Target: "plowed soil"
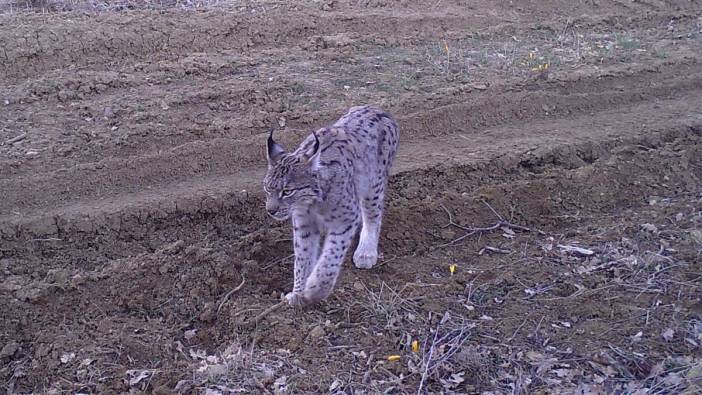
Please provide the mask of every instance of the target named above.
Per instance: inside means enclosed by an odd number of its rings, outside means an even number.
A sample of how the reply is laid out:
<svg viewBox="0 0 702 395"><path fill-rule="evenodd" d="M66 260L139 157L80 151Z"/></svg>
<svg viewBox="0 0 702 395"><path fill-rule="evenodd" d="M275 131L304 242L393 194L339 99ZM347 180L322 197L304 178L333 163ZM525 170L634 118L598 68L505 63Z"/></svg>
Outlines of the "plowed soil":
<svg viewBox="0 0 702 395"><path fill-rule="evenodd" d="M702 379L702 4L695 1L300 1L261 1L237 1L192 9L178 2L149 7L147 2L100 12L75 2L48 10L1 8L0 21L0 392L18 393L572 393L699 393ZM381 244L383 257L378 267L363 272L348 262L331 299L302 311L280 308L247 325L292 287L291 229L266 217L260 181L266 168L263 150L267 127L276 126L282 143L291 146L360 103L378 105L396 116L401 130L400 152L391 182Z"/></svg>

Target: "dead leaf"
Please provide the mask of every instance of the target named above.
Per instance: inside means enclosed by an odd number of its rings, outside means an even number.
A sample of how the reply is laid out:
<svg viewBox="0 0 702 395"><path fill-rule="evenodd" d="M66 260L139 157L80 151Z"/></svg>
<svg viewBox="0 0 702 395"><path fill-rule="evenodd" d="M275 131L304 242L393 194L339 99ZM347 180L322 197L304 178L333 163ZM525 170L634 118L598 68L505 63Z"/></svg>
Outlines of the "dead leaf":
<svg viewBox="0 0 702 395"><path fill-rule="evenodd" d="M595 254L596 253L592 250L576 246L570 245L563 245L559 244L556 246L565 252L577 255L586 256L591 256Z"/></svg>
<svg viewBox="0 0 702 395"><path fill-rule="evenodd" d="M529 351L526 353L526 357L531 361L536 362L541 361L545 359L545 357L543 354L533 351Z"/></svg>
<svg viewBox="0 0 702 395"><path fill-rule="evenodd" d="M135 386L145 379L149 377L152 373L151 371L147 370L127 370L126 373L128 377L129 375L129 386Z"/></svg>
<svg viewBox="0 0 702 395"><path fill-rule="evenodd" d="M684 379L678 374L680 373L671 373L667 375L663 381L666 384L670 386L677 386L683 383Z"/></svg>
<svg viewBox="0 0 702 395"><path fill-rule="evenodd" d="M274 390L274 395L282 395L288 393L287 380L287 376L281 376L275 380L273 384ZM331 389L330 387L330 392L334 392Z"/></svg>
<svg viewBox="0 0 702 395"><path fill-rule="evenodd" d="M686 375L687 379L693 382L698 381L702 378L702 363L698 363L690 368Z"/></svg>
<svg viewBox="0 0 702 395"><path fill-rule="evenodd" d="M653 233L657 233L658 232L658 228L654 225L649 223L645 223L641 225L640 224L641 229L647 232Z"/></svg>
<svg viewBox="0 0 702 395"><path fill-rule="evenodd" d="M76 355L76 354L72 352L70 353L64 353L60 358L61 363L64 364L68 363L74 359Z"/></svg>
<svg viewBox="0 0 702 395"><path fill-rule="evenodd" d="M689 230L690 239L698 244L702 244L702 230L699 230L695 229L690 231Z"/></svg>
<svg viewBox="0 0 702 395"><path fill-rule="evenodd" d="M661 335L663 339L669 342L670 340L671 342L674 336L674 330L670 328L667 328L667 329L663 331Z"/></svg>
<svg viewBox="0 0 702 395"><path fill-rule="evenodd" d="M457 373L453 373L449 378L445 379L440 379L440 381L446 390L447 389L453 389L457 387L462 383L465 381L464 376L465 372L461 372Z"/></svg>
<svg viewBox="0 0 702 395"><path fill-rule="evenodd" d="M189 340L196 336L197 332L197 329L191 329L193 330L189 330L184 333L184 338L187 340Z"/></svg>
<svg viewBox="0 0 702 395"><path fill-rule="evenodd" d="M631 340L634 342L637 342L641 340L644 332L640 331L635 334L636 335L631 336Z"/></svg>
<svg viewBox="0 0 702 395"><path fill-rule="evenodd" d="M338 389L343 386L343 384L340 380L336 379L332 382L332 383L329 388L329 392L332 393L333 393Z"/></svg>

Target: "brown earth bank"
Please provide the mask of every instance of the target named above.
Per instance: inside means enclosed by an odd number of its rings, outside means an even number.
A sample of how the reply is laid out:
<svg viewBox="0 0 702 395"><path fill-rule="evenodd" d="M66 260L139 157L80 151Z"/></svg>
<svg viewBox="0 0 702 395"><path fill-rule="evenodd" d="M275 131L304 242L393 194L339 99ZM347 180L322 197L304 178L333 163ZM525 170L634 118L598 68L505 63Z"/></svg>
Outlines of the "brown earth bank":
<svg viewBox="0 0 702 395"><path fill-rule="evenodd" d="M71 12L0 11L0 115L0 384L7 393L241 393L697 393L702 388L702 268L702 51L702 4L690 1L605 2L365 1L249 1L190 8L179 3L105 4L105 12L82 3L42 2L34 6ZM361 102L379 105L395 115L401 128L400 152L391 182L381 246L384 255L378 267L364 272L348 264L331 299L301 312L277 308L251 326L249 321L275 304L292 285L291 229L266 217L259 185L264 169L262 145L267 127L276 126L281 141L289 146Z"/></svg>

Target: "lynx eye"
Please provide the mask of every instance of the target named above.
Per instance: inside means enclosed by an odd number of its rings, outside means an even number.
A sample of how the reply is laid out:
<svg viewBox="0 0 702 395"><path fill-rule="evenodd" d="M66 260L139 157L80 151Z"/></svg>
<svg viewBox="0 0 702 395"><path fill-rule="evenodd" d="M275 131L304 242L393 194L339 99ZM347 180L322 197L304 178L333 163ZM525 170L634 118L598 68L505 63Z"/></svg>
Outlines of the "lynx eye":
<svg viewBox="0 0 702 395"><path fill-rule="evenodd" d="M296 191L297 190L287 189L283 189L280 194L281 197L288 197L293 195Z"/></svg>

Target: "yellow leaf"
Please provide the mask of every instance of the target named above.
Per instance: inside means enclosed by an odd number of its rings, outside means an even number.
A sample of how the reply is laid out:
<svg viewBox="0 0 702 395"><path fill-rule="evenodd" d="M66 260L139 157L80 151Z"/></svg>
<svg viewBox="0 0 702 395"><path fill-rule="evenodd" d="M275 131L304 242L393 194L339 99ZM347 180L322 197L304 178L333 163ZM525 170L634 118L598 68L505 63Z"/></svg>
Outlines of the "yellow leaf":
<svg viewBox="0 0 702 395"><path fill-rule="evenodd" d="M458 267L454 264L453 264L449 266L449 270L452 275L454 274L457 268Z"/></svg>
<svg viewBox="0 0 702 395"><path fill-rule="evenodd" d="M418 353L419 351L419 342L416 340L414 340L411 344L412 350L414 353Z"/></svg>
<svg viewBox="0 0 702 395"><path fill-rule="evenodd" d="M444 43L444 47L446 54L449 54L449 48L447 43L446 40Z"/></svg>
<svg viewBox="0 0 702 395"><path fill-rule="evenodd" d="M387 357L388 361L395 362L400 360L401 358L401 356L399 355L391 355Z"/></svg>

